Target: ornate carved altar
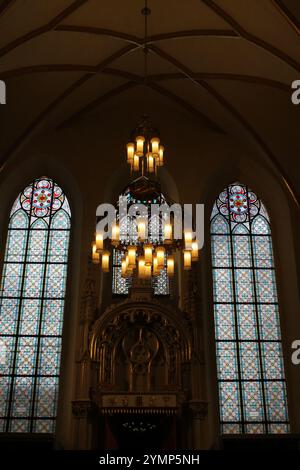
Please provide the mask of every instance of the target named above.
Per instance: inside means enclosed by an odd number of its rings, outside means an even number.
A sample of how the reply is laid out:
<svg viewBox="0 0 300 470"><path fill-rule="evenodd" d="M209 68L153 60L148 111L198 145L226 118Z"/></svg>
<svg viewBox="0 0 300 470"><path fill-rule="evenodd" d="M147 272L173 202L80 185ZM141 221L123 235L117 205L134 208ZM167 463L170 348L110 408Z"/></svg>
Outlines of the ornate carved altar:
<svg viewBox="0 0 300 470"><path fill-rule="evenodd" d="M87 281L82 307L81 328L81 351L78 360L78 380L77 389L79 393L73 403L73 414L77 422L77 440L83 432L85 445L78 443L78 448L95 447L95 439L90 436L99 433L99 422L107 417L116 416L174 416L175 422L187 423L198 417L201 409L201 420L205 417L208 404L197 396L199 388L195 385L195 381L192 377L197 371L200 356L195 348L195 328L192 311L183 312L175 304L158 301L153 295L152 289L143 281L134 284L128 297L123 301L112 304L101 313L96 309L95 282L90 272ZM194 303L188 299L188 306Z"/></svg>

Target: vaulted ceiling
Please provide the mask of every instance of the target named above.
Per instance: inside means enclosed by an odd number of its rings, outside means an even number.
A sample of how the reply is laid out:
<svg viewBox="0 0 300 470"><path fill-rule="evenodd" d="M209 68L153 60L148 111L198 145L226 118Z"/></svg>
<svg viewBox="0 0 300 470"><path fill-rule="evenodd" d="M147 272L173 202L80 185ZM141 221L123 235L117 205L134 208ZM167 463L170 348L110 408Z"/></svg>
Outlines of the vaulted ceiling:
<svg viewBox="0 0 300 470"><path fill-rule="evenodd" d="M300 77L300 0L148 0L151 11L149 22L149 74L148 87L152 92L191 114L203 125L218 133L227 133L233 136L247 134L281 175L297 199L300 182L300 141L299 136L300 108L291 104L291 83ZM0 152L2 166L44 126L54 129L68 127L118 95L135 93L143 82L143 46L144 26L141 12L144 2L139 0L0 0L0 78L7 82L7 106L0 108L1 116Z"/></svg>

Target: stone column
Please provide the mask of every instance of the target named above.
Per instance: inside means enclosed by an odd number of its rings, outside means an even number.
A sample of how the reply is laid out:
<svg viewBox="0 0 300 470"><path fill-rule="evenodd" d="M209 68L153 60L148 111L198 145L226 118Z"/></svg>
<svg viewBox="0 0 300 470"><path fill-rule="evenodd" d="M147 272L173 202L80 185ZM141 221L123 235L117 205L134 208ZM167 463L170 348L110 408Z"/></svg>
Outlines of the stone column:
<svg viewBox="0 0 300 470"><path fill-rule="evenodd" d="M94 403L90 400L78 400L72 402L72 411L74 418L75 423L74 428L74 438L73 436L74 448L76 450L90 450L94 447L93 443L93 439L95 435L95 422L97 418L98 412Z"/></svg>

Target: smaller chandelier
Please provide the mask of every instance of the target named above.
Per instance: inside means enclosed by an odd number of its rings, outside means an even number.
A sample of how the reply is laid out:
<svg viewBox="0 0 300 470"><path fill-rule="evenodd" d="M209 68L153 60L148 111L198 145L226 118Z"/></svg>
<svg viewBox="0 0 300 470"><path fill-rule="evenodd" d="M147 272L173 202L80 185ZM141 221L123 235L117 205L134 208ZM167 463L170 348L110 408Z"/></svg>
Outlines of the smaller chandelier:
<svg viewBox="0 0 300 470"><path fill-rule="evenodd" d="M160 142L159 132L152 125L148 117L143 115L142 123L132 132L131 141L127 145L127 161L131 169L131 173L139 173L143 175L157 173L157 168L164 166L164 147Z"/></svg>

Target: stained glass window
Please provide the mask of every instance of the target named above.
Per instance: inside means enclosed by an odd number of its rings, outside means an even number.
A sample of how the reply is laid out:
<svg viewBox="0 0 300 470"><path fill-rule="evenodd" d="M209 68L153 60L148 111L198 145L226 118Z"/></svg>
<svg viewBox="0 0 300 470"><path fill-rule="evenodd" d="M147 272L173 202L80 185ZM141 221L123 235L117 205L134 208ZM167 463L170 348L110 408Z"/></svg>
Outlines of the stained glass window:
<svg viewBox="0 0 300 470"><path fill-rule="evenodd" d="M280 324L270 223L266 208L254 192L246 186L238 183L229 186L220 193L214 205L211 217L211 239L214 297L214 314L221 429L223 434L267 434L288 433L289 429L286 388L281 342Z"/></svg>
<svg viewBox="0 0 300 470"><path fill-rule="evenodd" d="M54 433L60 364L62 329L71 216L68 201L61 188L50 178L42 177L26 187L20 194L13 205L10 215L0 290L0 432L19 432Z"/></svg>

